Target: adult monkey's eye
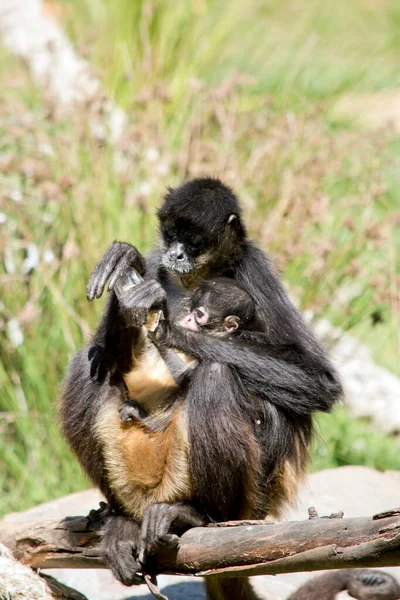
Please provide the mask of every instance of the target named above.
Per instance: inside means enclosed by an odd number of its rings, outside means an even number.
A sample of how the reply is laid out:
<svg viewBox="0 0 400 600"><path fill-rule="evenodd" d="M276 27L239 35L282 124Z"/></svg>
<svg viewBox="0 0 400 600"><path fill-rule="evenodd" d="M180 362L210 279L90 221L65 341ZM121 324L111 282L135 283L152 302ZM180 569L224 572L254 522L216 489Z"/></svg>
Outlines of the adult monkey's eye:
<svg viewBox="0 0 400 600"><path fill-rule="evenodd" d="M196 312L196 316L201 319L201 318L204 317L204 313L205 314L201 309L197 309Z"/></svg>
<svg viewBox="0 0 400 600"><path fill-rule="evenodd" d="M190 252L198 254L203 250L204 246L204 237L200 235L196 234L190 236L186 236L184 240L185 246Z"/></svg>
<svg viewBox="0 0 400 600"><path fill-rule="evenodd" d="M175 238L175 234L171 231L167 230L163 230L163 236L165 240L169 243L173 242Z"/></svg>
<svg viewBox="0 0 400 600"><path fill-rule="evenodd" d="M200 248L203 244L203 239L200 237L192 237L190 241L190 245L196 249Z"/></svg>

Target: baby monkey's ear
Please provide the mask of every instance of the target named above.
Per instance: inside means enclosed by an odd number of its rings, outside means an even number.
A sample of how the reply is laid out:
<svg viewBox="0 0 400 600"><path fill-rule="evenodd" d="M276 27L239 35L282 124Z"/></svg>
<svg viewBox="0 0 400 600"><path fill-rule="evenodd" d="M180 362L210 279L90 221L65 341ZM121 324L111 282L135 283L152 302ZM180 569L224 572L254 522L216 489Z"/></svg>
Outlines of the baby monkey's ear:
<svg viewBox="0 0 400 600"><path fill-rule="evenodd" d="M224 327L227 332L233 332L238 329L240 321L240 319L235 315L229 315L231 316L227 316L224 320Z"/></svg>

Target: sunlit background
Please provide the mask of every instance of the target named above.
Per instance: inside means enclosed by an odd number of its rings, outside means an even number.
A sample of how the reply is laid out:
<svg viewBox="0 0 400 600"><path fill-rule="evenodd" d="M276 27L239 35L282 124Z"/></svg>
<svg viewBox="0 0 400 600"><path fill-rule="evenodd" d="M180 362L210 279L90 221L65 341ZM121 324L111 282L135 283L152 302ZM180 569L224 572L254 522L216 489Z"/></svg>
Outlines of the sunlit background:
<svg viewBox="0 0 400 600"><path fill-rule="evenodd" d="M175 1L107 0L46 1L45 10L68 35L78 53L85 57L103 87L92 102L63 113L46 89L35 84L25 63L0 46L0 489L0 515L89 486L62 439L57 421L57 398L69 356L85 342L100 317L104 300L88 304L84 289L91 270L113 239L130 241L145 252L156 239L155 210L168 187L199 174L215 175L234 188L241 200L251 235L270 253L295 302L318 318L323 316L368 346L376 362L399 376L400 244L400 5L398 0L207 0ZM350 418L349 409L344 406L320 419L311 468L363 463L381 470L400 468L400 453L396 434L384 435L368 421ZM109 135L109 100L127 113L119 136Z"/></svg>

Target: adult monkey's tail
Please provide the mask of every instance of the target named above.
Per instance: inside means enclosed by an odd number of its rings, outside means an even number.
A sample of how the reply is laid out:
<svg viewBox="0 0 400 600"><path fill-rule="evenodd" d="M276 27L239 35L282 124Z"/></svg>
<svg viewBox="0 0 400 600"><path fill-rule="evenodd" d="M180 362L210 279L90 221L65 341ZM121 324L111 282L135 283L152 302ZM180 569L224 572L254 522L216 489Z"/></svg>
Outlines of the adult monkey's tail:
<svg viewBox="0 0 400 600"><path fill-rule="evenodd" d="M207 600L266 600L260 597L251 586L249 578L245 577L215 577L214 576L206 578L205 582L207 594Z"/></svg>

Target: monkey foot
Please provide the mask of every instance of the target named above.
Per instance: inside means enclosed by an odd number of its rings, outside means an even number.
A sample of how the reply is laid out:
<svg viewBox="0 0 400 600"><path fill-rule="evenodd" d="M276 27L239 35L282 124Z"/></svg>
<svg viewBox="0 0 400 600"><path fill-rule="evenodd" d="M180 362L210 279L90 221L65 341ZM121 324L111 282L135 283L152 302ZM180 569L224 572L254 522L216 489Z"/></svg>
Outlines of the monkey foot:
<svg viewBox="0 0 400 600"><path fill-rule="evenodd" d="M156 549L161 546L166 546L170 548L177 548L179 544L179 534L192 527L205 525L206 522L193 507L182 503L169 504L165 503L161 503L148 506L145 512L142 524L139 547L139 554L138 559L141 564L146 564L149 556L155 553Z"/></svg>
<svg viewBox="0 0 400 600"><path fill-rule="evenodd" d="M105 559L108 565L117 579L127 586L136 585L144 583L143 575L138 572L142 570L141 565L137 558L138 552L138 545L140 534L140 529L139 524L122 516L109 516L105 526L105 530L102 542Z"/></svg>
<svg viewBox="0 0 400 600"><path fill-rule="evenodd" d="M100 501L98 509L92 509L87 516L88 522L89 525L98 521L104 520L112 514L110 506L104 501Z"/></svg>

